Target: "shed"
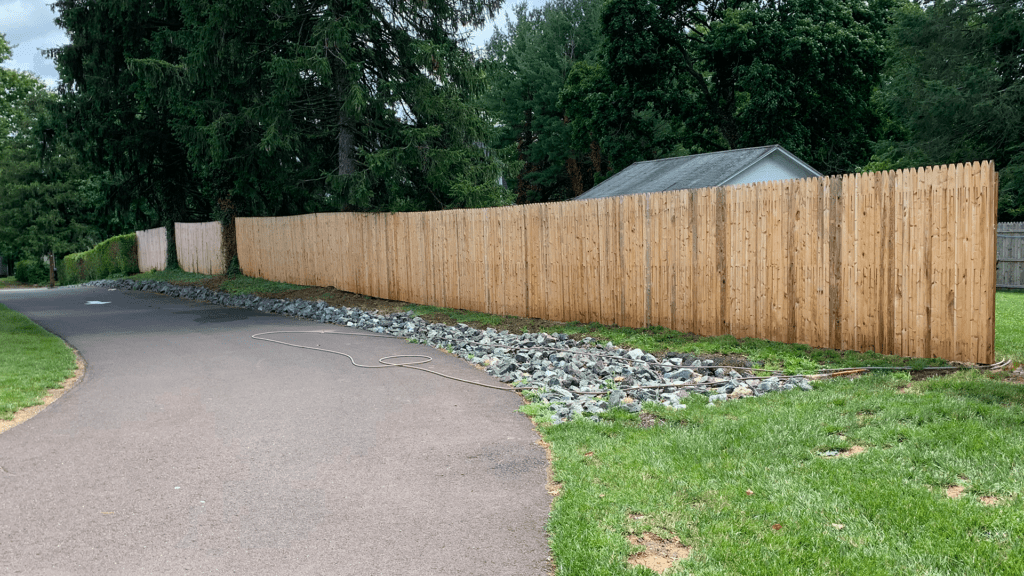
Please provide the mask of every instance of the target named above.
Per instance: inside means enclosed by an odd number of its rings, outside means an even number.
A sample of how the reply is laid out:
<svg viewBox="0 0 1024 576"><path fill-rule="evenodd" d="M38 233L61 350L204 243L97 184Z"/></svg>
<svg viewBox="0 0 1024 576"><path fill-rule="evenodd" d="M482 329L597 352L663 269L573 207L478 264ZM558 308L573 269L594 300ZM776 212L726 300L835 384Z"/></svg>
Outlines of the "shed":
<svg viewBox="0 0 1024 576"><path fill-rule="evenodd" d="M576 198L581 200L633 194L745 184L754 182L822 177L822 174L780 145L764 146L636 162Z"/></svg>

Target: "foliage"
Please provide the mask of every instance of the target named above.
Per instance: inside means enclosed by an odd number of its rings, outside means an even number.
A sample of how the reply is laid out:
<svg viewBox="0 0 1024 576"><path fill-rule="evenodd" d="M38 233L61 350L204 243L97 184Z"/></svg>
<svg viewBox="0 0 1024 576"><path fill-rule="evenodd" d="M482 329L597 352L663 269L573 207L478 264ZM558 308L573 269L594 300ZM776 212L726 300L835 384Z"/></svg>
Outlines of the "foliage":
<svg viewBox="0 0 1024 576"><path fill-rule="evenodd" d="M0 144L0 254L12 255L16 258L33 259L52 252L60 254L85 247L96 241L92 216L92 199L83 186L84 173L75 153L55 139L51 112L57 98L48 91L37 77L29 73L0 68ZM10 56L10 50L4 37L0 33L0 62Z"/></svg>
<svg viewBox="0 0 1024 576"><path fill-rule="evenodd" d="M15 278L20 282L28 284L43 284L49 282L49 269L41 260L31 259L19 261L15 263Z"/></svg>
<svg viewBox="0 0 1024 576"><path fill-rule="evenodd" d="M69 38L68 44L49 51L61 78L58 93L60 97L57 120L58 136L80 153L95 171L88 184L101 201L100 217L112 225L104 232L117 234L180 221L198 221L210 213L211 206L188 162L187 153L172 131L169 111L145 100L139 78L128 70L128 61L133 58L175 59L184 50L168 41L167 33L182 27L180 10L176 0L129 0L95 3L76 0L57 0L52 7L57 14L56 22Z"/></svg>
<svg viewBox="0 0 1024 576"><path fill-rule="evenodd" d="M47 332L24 316L0 305L0 354L0 420L10 420L19 409L40 404L48 389L60 388L61 383L74 374L76 366L75 354L61 339Z"/></svg>
<svg viewBox="0 0 1024 576"><path fill-rule="evenodd" d="M779 143L825 173L846 172L867 160L878 122L868 100L884 64L886 27L891 9L890 0L875 0L866 3L849 0L799 0L784 3L731 0L654 2L650 0L613 0L607 3L601 20L606 40L606 56L602 68L587 65L581 69L565 94L567 102L586 100L576 116L583 125L580 131L598 135L613 172L636 160Z"/></svg>
<svg viewBox="0 0 1024 576"><path fill-rule="evenodd" d="M107 239L88 251L68 255L63 259L60 271L61 283L66 285L110 277L115 274L125 275L139 273L137 246L137 238L134 232Z"/></svg>
<svg viewBox="0 0 1024 576"><path fill-rule="evenodd" d="M889 63L886 80L876 97L879 105L891 115L895 124L889 139L880 145L876 160L889 159L894 167L994 160L1000 173L1000 218L1010 220L1024 217L1024 68L1020 62L1024 50L1024 3L1020 0L940 0L921 5L911 5L902 10L893 29L894 51Z"/></svg>
<svg viewBox="0 0 1024 576"><path fill-rule="evenodd" d="M552 0L539 9L528 10L525 3L515 7L515 20L508 19L505 29L497 29L487 45L484 57L488 83L482 102L498 127L495 136L499 147L514 146L523 166L515 178L516 200L520 203L560 200L577 196L593 185L594 173L589 140L578 146L570 138L570 125L567 121L565 106L558 97L574 65L599 58L601 0Z"/></svg>
<svg viewBox="0 0 1024 576"><path fill-rule="evenodd" d="M468 100L480 84L479 72L466 50L460 26L478 26L501 4L496 0L469 2L426 0L420 3L247 1L214 3L184 0L132 1L94 5L74 0L58 0L59 21L72 43L53 51L68 104L65 109L66 128L105 172L111 209L139 223L156 216L160 223L216 218L227 225L237 215L281 215L329 209L396 210L484 206L508 203L508 194L498 183L511 152L486 148L488 127Z"/></svg>

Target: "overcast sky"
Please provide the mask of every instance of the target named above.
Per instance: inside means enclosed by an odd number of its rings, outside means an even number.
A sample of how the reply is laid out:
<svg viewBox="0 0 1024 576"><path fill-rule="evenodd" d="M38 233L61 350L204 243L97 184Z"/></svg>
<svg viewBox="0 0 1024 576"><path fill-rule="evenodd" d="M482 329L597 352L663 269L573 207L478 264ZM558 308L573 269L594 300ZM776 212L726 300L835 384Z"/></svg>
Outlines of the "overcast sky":
<svg viewBox="0 0 1024 576"><path fill-rule="evenodd" d="M6 37L8 43L15 46L13 58L3 63L3 67L33 72L52 88L58 81L58 75L51 60L44 57L39 50L57 47L69 41L62 30L54 24L55 15L48 5L53 0L0 0L0 30ZM484 29L476 32L473 37L473 43L478 46L483 45L490 37L493 31L494 21ZM544 4L544 0L527 0L531 7L538 7ZM506 11L519 0L505 0ZM495 21L504 27L505 16L500 14Z"/></svg>
<svg viewBox="0 0 1024 576"><path fill-rule="evenodd" d="M67 39L62 30L54 24L55 14L51 11L47 0L0 0L0 30L6 37L8 43L15 47L13 51L13 58L3 63L3 67L33 72L51 87L57 84L58 76L52 62L41 54L39 50L57 47L66 43Z"/></svg>

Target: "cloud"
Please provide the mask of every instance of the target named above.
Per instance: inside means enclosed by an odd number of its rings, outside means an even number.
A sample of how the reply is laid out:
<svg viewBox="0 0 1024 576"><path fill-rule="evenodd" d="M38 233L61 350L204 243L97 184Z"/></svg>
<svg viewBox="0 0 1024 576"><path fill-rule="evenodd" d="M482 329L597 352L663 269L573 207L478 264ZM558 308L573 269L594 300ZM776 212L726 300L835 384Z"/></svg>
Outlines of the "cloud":
<svg viewBox="0 0 1024 576"><path fill-rule="evenodd" d="M33 72L49 86L54 86L58 80L58 75L51 60L41 55L41 50L57 47L68 42L66 35L54 22L55 15L44 0L0 0L0 14L4 15L0 25L0 30L5 36L9 44L15 46L12 58L3 64L7 68Z"/></svg>

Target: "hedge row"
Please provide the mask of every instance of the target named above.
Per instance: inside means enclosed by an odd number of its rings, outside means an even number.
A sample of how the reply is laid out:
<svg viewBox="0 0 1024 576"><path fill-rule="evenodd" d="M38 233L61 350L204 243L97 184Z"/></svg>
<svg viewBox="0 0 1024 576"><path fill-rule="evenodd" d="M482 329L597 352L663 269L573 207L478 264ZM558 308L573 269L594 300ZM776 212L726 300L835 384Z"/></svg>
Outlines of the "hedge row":
<svg viewBox="0 0 1024 576"><path fill-rule="evenodd" d="M27 284L44 284L49 282L49 270L48 266L38 259L32 259L15 262L15 277L19 282Z"/></svg>
<svg viewBox="0 0 1024 576"><path fill-rule="evenodd" d="M115 274L129 275L139 272L137 242L137 235L133 232L107 239L88 251L68 255L64 258L58 271L62 284L66 285L110 277Z"/></svg>

